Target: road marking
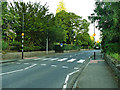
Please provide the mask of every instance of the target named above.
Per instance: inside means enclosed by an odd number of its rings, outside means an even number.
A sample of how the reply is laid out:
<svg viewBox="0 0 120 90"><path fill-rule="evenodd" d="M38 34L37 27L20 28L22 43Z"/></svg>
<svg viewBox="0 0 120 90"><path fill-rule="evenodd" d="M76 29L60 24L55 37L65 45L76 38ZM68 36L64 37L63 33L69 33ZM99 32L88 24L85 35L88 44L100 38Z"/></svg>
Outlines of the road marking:
<svg viewBox="0 0 120 90"><path fill-rule="evenodd" d="M30 64L28 63L23 63L26 64Z"/></svg>
<svg viewBox="0 0 120 90"><path fill-rule="evenodd" d="M25 61L23 60L18 60L21 61Z"/></svg>
<svg viewBox="0 0 120 90"><path fill-rule="evenodd" d="M68 59L69 58L64 58L62 59L57 60L59 61L64 61Z"/></svg>
<svg viewBox="0 0 120 90"><path fill-rule="evenodd" d="M51 65L52 67L56 67L56 65Z"/></svg>
<svg viewBox="0 0 120 90"><path fill-rule="evenodd" d="M68 74L66 77L62 90L65 90L67 88L67 84L70 76L71 75L79 71L80 70L77 70L73 72Z"/></svg>
<svg viewBox="0 0 120 90"><path fill-rule="evenodd" d="M63 66L61 67L67 69L69 67L65 66Z"/></svg>
<svg viewBox="0 0 120 90"><path fill-rule="evenodd" d="M23 69L19 69L21 70L9 71L11 72L1 73L0 75L4 75L13 73L21 71L23 71Z"/></svg>
<svg viewBox="0 0 120 90"><path fill-rule="evenodd" d="M38 60L42 58L36 58L38 59L34 59L34 60Z"/></svg>
<svg viewBox="0 0 120 90"><path fill-rule="evenodd" d="M46 66L46 64L41 64L41 66Z"/></svg>
<svg viewBox="0 0 120 90"><path fill-rule="evenodd" d="M80 68L74 67L74 69L78 69Z"/></svg>
<svg viewBox="0 0 120 90"><path fill-rule="evenodd" d="M38 64L34 64L28 67L24 68L25 70L33 67L37 65Z"/></svg>
<svg viewBox="0 0 120 90"><path fill-rule="evenodd" d="M4 73L1 73L0 76L3 75L9 74L21 71L31 68L37 65L38 64L34 64L30 66L23 69L21 69L17 70Z"/></svg>
<svg viewBox="0 0 120 90"><path fill-rule="evenodd" d="M16 62L12 62L10 63L14 63Z"/></svg>
<svg viewBox="0 0 120 90"><path fill-rule="evenodd" d="M15 63L18 64L22 64L20 63Z"/></svg>
<svg viewBox="0 0 120 90"><path fill-rule="evenodd" d="M82 63L86 60L82 60L82 59L78 61L76 62L78 63Z"/></svg>
<svg viewBox="0 0 120 90"><path fill-rule="evenodd" d="M71 59L66 62L72 62L76 60L77 59Z"/></svg>
<svg viewBox="0 0 120 90"><path fill-rule="evenodd" d="M46 59L41 59L45 61L46 60L52 59L50 58L44 58Z"/></svg>
<svg viewBox="0 0 120 90"><path fill-rule="evenodd" d="M49 61L53 61L58 59L60 58L54 58Z"/></svg>

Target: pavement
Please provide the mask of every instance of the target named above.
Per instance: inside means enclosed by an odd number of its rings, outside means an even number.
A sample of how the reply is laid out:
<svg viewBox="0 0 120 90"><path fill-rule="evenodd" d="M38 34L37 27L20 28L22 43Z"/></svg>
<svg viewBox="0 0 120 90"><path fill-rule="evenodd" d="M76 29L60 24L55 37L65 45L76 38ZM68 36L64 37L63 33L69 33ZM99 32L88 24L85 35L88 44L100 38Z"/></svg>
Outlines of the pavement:
<svg viewBox="0 0 120 90"><path fill-rule="evenodd" d="M91 58L90 62L88 63L82 72L77 79L77 80L74 86L76 89L79 88L116 88L116 89L118 88L118 84L113 73L108 65L102 57L102 55L100 51L96 51L96 56L95 60L94 58Z"/></svg>

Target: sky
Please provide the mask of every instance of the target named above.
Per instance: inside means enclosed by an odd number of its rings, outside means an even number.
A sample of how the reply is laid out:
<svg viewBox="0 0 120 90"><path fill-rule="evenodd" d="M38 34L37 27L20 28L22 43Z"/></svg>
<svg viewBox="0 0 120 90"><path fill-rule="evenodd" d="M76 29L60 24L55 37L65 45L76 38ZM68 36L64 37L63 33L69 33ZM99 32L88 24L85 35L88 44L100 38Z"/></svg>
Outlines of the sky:
<svg viewBox="0 0 120 90"><path fill-rule="evenodd" d="M94 8L95 10L95 0L63 0L63 1L65 5L66 10L67 8L67 12L72 12L76 14L77 15L82 16L82 18L88 20L89 23L90 21L88 19L88 15L89 17L91 13L92 15ZM43 5L47 2L47 4L49 7L49 12L53 13L54 15L56 12L57 6L61 0L14 0L16 1L20 1L29 2L27 1L36 2L41 2L42 6ZM90 24L89 29L90 29L89 32L90 36L93 35L94 31L94 25L92 24ZM100 31L96 28L95 30L96 34L95 38L96 42L99 38L100 36ZM12 0L7 0L10 1L14 1Z"/></svg>

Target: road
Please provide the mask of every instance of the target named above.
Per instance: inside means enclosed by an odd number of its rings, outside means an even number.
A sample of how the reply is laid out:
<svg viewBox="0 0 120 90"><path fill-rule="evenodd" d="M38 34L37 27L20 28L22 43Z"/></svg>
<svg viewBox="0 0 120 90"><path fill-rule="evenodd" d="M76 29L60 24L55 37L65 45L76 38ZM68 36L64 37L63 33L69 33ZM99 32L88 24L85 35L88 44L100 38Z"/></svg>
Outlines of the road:
<svg viewBox="0 0 120 90"><path fill-rule="evenodd" d="M39 57L36 59L24 60L20 60L15 62L5 63L7 64L2 64L2 73L0 73L0 74L2 77L2 88L62 88L65 81L66 77L69 73L74 72L74 71L79 69L81 65L86 61L83 61L90 57L93 53L95 51L91 50L88 50L90 51L83 51L72 53L65 53L60 55L56 55L48 57Z"/></svg>

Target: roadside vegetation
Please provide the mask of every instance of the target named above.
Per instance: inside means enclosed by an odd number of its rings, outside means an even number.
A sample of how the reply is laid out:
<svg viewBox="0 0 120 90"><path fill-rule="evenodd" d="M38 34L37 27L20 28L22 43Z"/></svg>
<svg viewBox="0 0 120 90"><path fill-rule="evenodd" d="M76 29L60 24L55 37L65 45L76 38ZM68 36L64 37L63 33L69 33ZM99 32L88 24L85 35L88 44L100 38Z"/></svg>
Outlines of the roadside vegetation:
<svg viewBox="0 0 120 90"><path fill-rule="evenodd" d="M21 51L22 45L22 37L21 35L24 31L24 51L34 51L45 50L46 48L46 40L48 37L49 46L49 50L53 50L54 49L54 45L62 43L67 46L63 49L69 50L70 49L91 48L89 49L93 48L94 40L91 40L89 34L88 35L89 28L88 28L90 23L86 20L79 16L71 12L68 12L65 10L64 3L60 2L56 11L57 12L56 15L53 14L49 12L49 8L48 8L47 4L43 5L40 4L42 3L36 3L26 2L28 3L20 2L16 2L8 4L7 2L2 2L2 40L3 38L2 49L3 51L7 50L14 51Z"/></svg>
<svg viewBox="0 0 120 90"><path fill-rule="evenodd" d="M92 23L96 21L97 23L98 21L98 26L97 24L98 29L102 32L101 37L102 35L102 49L104 53L108 54L114 58L118 60L120 60L120 2L97 2L95 3L96 7L93 14L92 13L90 17L89 15L89 19L90 19Z"/></svg>

